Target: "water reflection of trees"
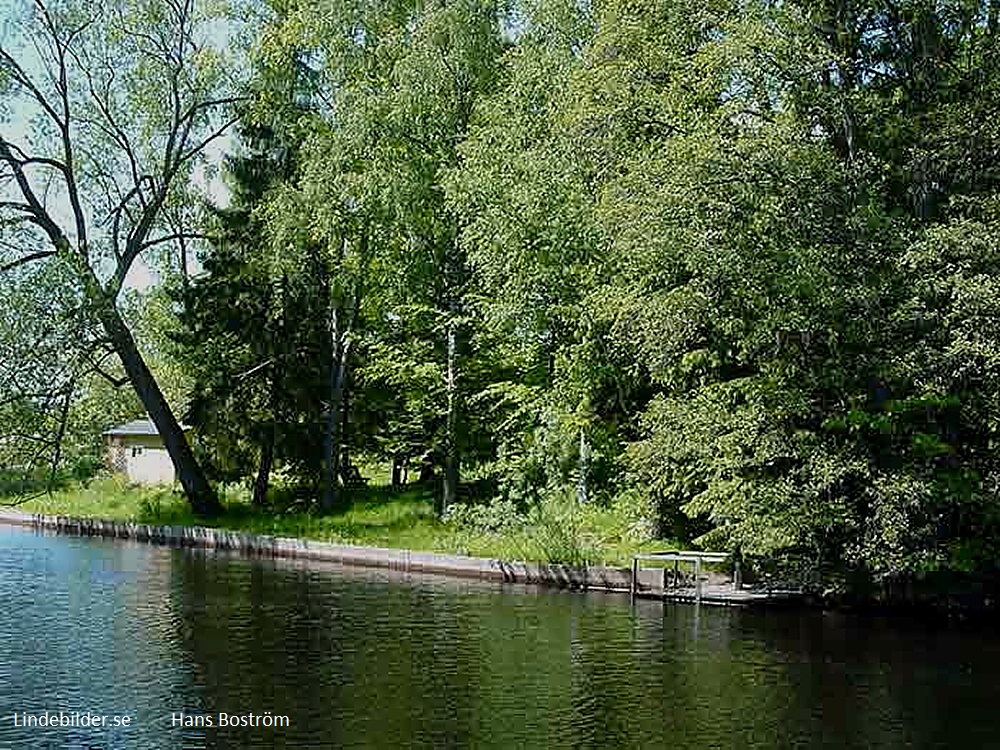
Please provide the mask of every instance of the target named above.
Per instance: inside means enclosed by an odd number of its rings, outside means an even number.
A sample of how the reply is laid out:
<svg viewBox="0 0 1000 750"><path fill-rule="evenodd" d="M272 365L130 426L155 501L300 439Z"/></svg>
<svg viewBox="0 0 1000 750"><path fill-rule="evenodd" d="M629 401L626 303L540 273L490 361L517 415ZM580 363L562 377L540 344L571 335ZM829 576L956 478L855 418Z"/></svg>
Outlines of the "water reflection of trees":
<svg viewBox="0 0 1000 750"><path fill-rule="evenodd" d="M679 746L792 747L807 743L843 747L896 746L901 738L939 737L944 725L933 709L932 679L946 673L942 663L920 675L920 638L893 644L891 629L877 635L833 621L783 613L768 615L642 602L633 610L623 599L439 581L388 582L383 576L351 570L333 573L289 565L179 554L173 586L183 647L193 667L201 706L208 712L289 714L293 726L280 730L250 729L208 731L200 738L210 747L634 747ZM951 694L968 696L970 685L958 679Z"/></svg>
<svg viewBox="0 0 1000 750"><path fill-rule="evenodd" d="M343 575L205 556L180 556L175 594L181 602L184 641L209 713L281 712L292 716L292 728L283 731L233 730L204 733L208 746L390 746L394 744L429 747L630 747L662 742L664 730L697 736L706 714L718 711L714 701L698 700L705 681L713 682L712 671L681 652L700 637L684 615L671 620L638 617L621 598L584 597L559 592L507 590L457 583L390 584L376 576L350 571ZM677 628L663 633L668 622Z"/></svg>
<svg viewBox="0 0 1000 750"><path fill-rule="evenodd" d="M820 737L825 745L847 748L894 747L984 747L994 745L997 727L990 686L1000 667L1000 644L992 633L956 628L955 623L934 625L902 619L815 612L746 612L736 621L740 639L734 639L734 660L747 660L746 643L751 643L784 673L783 685L771 690L774 702L785 700L784 723L778 736L788 740L780 746L793 746L791 740Z"/></svg>

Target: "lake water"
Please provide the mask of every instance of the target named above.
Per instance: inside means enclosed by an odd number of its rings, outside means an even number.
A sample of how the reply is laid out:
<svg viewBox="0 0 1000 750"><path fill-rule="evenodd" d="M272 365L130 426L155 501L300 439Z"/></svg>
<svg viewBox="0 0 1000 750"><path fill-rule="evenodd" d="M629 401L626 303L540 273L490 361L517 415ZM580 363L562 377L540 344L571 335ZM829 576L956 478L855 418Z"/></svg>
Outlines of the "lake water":
<svg viewBox="0 0 1000 750"><path fill-rule="evenodd" d="M1000 745L1000 637L988 632L812 612L755 611L640 602L633 608L627 598L425 578L391 578L388 574L77 538L0 527L0 748L464 748L871 748L992 747ZM129 718L129 726L83 727L14 726L47 711ZM219 726L219 715L248 716L288 717L285 727ZM216 727L179 727L179 715L211 718Z"/></svg>

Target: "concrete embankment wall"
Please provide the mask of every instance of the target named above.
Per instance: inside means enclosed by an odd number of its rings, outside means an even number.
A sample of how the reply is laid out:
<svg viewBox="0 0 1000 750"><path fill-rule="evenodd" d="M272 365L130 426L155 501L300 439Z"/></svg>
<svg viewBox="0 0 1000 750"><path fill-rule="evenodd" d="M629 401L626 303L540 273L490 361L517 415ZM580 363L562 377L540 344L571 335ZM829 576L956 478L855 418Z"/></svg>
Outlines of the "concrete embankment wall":
<svg viewBox="0 0 1000 750"><path fill-rule="evenodd" d="M541 564L397 549L353 546L300 539L268 536L229 530L194 526L162 526L25 513L13 510L0 510L0 524L15 525L65 534L134 540L168 546L225 550L253 556L312 560L406 572L439 574L484 580L554 586L565 588L629 592L631 584L631 569L595 566L579 567L551 564ZM639 593L656 593L662 590L660 572L655 570L639 570Z"/></svg>

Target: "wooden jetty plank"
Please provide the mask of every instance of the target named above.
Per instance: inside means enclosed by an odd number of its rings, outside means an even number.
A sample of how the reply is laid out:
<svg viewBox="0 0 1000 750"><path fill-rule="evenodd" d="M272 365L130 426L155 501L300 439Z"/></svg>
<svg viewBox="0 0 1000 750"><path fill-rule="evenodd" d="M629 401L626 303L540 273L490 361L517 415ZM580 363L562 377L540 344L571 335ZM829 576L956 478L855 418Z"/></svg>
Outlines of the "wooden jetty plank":
<svg viewBox="0 0 1000 750"><path fill-rule="evenodd" d="M632 558L630 595L633 601L637 598L656 598L669 601L716 604L734 606L743 606L780 600L787 601L801 596L800 592L784 591L744 586L738 560L734 562L733 574L728 581L718 574L703 575L702 563L717 564L729 561L732 557L726 553L685 550L667 550L661 552L636 554ZM678 566L681 562L693 564L693 585L679 585L681 578ZM673 563L672 574L670 567L654 568L640 568L640 561L654 561L664 563Z"/></svg>

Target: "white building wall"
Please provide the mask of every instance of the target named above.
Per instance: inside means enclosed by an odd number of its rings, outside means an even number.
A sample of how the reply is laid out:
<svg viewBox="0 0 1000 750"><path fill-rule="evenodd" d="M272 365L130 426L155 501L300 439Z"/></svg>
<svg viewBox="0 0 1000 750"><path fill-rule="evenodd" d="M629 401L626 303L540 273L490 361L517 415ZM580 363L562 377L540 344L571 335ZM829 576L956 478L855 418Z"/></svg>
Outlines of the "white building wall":
<svg viewBox="0 0 1000 750"><path fill-rule="evenodd" d="M155 484L172 483L175 478L174 468L166 448L141 447L135 456L129 458L128 469L127 473L130 481L139 484Z"/></svg>
<svg viewBox="0 0 1000 750"><path fill-rule="evenodd" d="M125 472L130 482L143 485L169 484L175 482L175 471L167 451L158 437L150 436L130 436L125 438L124 443Z"/></svg>

